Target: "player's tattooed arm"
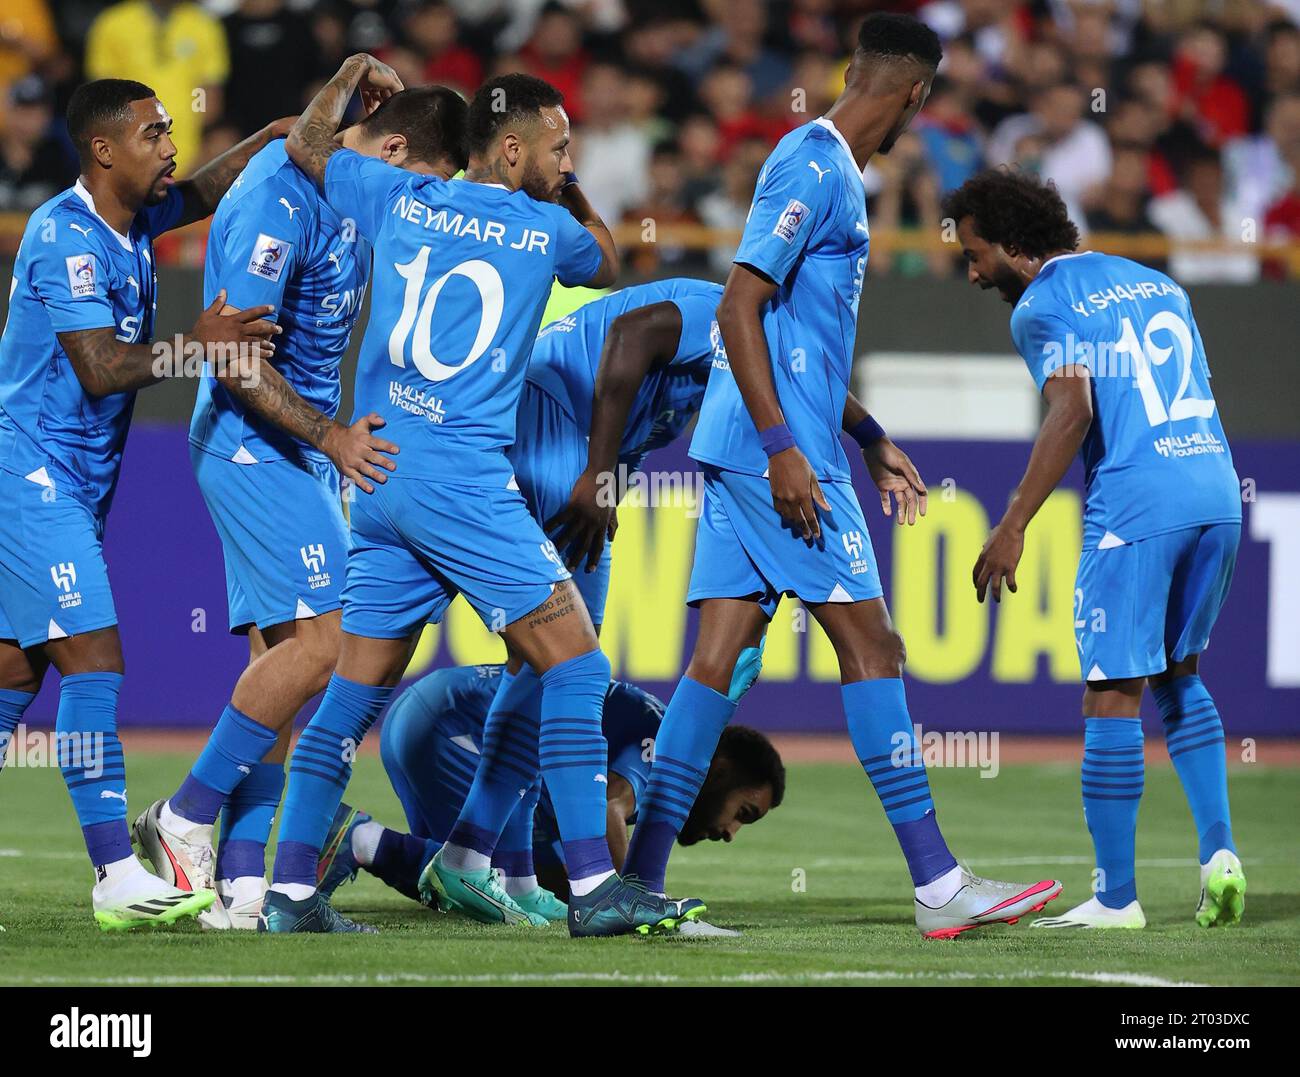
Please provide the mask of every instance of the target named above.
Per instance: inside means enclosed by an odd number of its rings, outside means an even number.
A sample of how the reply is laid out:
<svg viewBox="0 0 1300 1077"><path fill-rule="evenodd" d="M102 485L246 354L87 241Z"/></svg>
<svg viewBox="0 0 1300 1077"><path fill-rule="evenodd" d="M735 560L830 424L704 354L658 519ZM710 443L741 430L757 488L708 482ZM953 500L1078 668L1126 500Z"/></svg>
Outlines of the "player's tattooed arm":
<svg viewBox="0 0 1300 1077"><path fill-rule="evenodd" d="M619 450L627 420L637 394L649 372L666 366L677 352L682 330L681 312L675 303L665 301L634 309L615 319L605 340L595 380L587 467L572 486L568 503L545 524L549 534L556 526L561 528L554 541L571 571L586 558L586 571L594 571L599 564L619 496L617 468Z"/></svg>
<svg viewBox="0 0 1300 1077"><path fill-rule="evenodd" d="M1016 592L1015 572L1023 550L1025 530L1034 516L1065 475L1079 450L1093 419L1090 378L1086 367L1071 365L1056 371L1044 384L1043 393L1048 409L1034 444L1026 471L1001 520L992 531L973 568L972 577L979 601L983 602L990 587L995 601L1000 601L1004 577L1009 591Z"/></svg>
<svg viewBox="0 0 1300 1077"><path fill-rule="evenodd" d="M285 150L296 165L322 187L329 158L342 147L335 137L353 93L360 89L368 111L373 110L381 101L404 88L393 69L365 53L348 57L334 77L319 91L288 133Z"/></svg>
<svg viewBox="0 0 1300 1077"><path fill-rule="evenodd" d="M219 202L254 155L274 139L287 135L294 122L294 116L276 120L198 169L192 176L176 184L184 200L181 218L178 227L206 218L214 212Z"/></svg>
<svg viewBox="0 0 1300 1077"><path fill-rule="evenodd" d="M898 507L897 520L899 524L915 524L917 516L926 515L928 494L925 485L910 458L885 434L861 448L864 462L878 490L884 514L888 517L892 513L890 497L892 493ZM852 393L848 391L843 414L842 429L850 434L870 416L867 409Z"/></svg>
<svg viewBox="0 0 1300 1077"><path fill-rule="evenodd" d="M134 344L119 340L113 327L59 333L58 338L83 389L91 396L98 397L140 389L159 382L178 370L185 355L176 355L170 342ZM278 325L262 319L274 308L262 306L243 311L236 317L224 317L221 313L226 298L223 290L209 308L202 313L189 334L181 339L182 347L197 342L204 350L205 357L213 358L211 348L218 345L224 354L269 355L274 350L269 338L280 331Z"/></svg>
<svg viewBox="0 0 1300 1077"><path fill-rule="evenodd" d="M58 333L60 344L68 356L78 379L87 394L97 397L140 389L160 381L164 375L157 373L154 353L151 344L131 344L118 340L114 327L101 328Z"/></svg>
<svg viewBox="0 0 1300 1077"><path fill-rule="evenodd" d="M385 419L372 412L349 427L327 416L303 399L267 358L258 357L250 368L228 366L212 371L224 387L260 418L324 453L342 474L367 493L374 492L370 481L386 482L386 471L396 470L396 463L384 454L397 454L397 446L373 435L371 431L385 425Z"/></svg>
<svg viewBox="0 0 1300 1077"><path fill-rule="evenodd" d="M761 314L777 291L777 284L747 265L733 264L716 314L731 371L754 425L760 433L786 423L776 389ZM807 540L821 536L816 508L830 509L808 462L796 445L770 455L768 473L774 506L783 518Z"/></svg>

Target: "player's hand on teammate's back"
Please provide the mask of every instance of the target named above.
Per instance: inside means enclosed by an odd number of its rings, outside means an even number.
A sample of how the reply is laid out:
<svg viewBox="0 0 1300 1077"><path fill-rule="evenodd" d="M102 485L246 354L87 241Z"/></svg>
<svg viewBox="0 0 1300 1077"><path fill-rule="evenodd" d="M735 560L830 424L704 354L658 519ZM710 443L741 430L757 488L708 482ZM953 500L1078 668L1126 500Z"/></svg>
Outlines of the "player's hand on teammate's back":
<svg viewBox="0 0 1300 1077"><path fill-rule="evenodd" d="M255 306L227 314L220 313L227 302L225 289L219 291L212 304L198 317L188 336L206 347L212 344L233 344L255 350L258 357L268 359L273 356L275 348L272 338L282 331L279 325L265 318L276 310L272 305Z"/></svg>
<svg viewBox="0 0 1300 1077"><path fill-rule="evenodd" d="M891 515L891 492L897 504L897 524L914 525L918 515L925 516L927 509L927 488L909 457L887 437L882 437L862 450L863 459L870 475L878 490L884 515Z"/></svg>
<svg viewBox="0 0 1300 1077"><path fill-rule="evenodd" d="M564 559L567 567L572 571L586 557L586 572L594 571L599 564L606 541L612 539L617 526L614 505L602 503L611 500L607 492L607 485L599 475L584 471L574 483L568 503L544 525L549 535L558 526L560 530L552 542Z"/></svg>
<svg viewBox="0 0 1300 1077"><path fill-rule="evenodd" d="M769 478L774 506L785 521L807 540L820 539L821 531L816 508L830 511L830 507L807 460L797 447L791 447L769 458Z"/></svg>
<svg viewBox="0 0 1300 1077"><path fill-rule="evenodd" d="M367 479L384 484L387 477L381 470L394 471L397 464L385 454L395 455L400 451L395 444L374 436L371 431L387 424L378 413L370 413L348 426L338 423L333 424L321 442L321 449L335 465L342 476L351 479L365 494L373 493L373 487Z"/></svg>
<svg viewBox="0 0 1300 1077"><path fill-rule="evenodd" d="M1003 520L992 530L973 569L973 580L979 602L983 603L987 592L991 585L993 601L1000 602L1004 577L1009 591L1014 594L1017 589L1015 574L1024 547L1024 532Z"/></svg>

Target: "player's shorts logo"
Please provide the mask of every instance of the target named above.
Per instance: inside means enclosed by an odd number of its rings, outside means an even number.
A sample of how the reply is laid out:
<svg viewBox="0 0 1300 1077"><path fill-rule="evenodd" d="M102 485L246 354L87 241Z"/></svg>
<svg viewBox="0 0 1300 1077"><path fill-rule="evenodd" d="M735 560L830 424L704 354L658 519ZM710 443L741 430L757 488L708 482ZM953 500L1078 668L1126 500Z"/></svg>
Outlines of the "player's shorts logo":
<svg viewBox="0 0 1300 1077"><path fill-rule="evenodd" d="M330 574L325 570L326 564L326 553L323 544L311 544L300 547L300 556L308 574L307 581L310 588L314 589L330 585Z"/></svg>
<svg viewBox="0 0 1300 1077"><path fill-rule="evenodd" d="M62 562L50 566L50 576L58 593L58 602L60 609L67 609L81 605L82 599L80 592L75 589L77 578L77 572L74 562Z"/></svg>
<svg viewBox="0 0 1300 1077"><path fill-rule="evenodd" d="M787 243L791 243L798 231L810 214L809 207L795 199L791 199L779 217L772 233Z"/></svg>
<svg viewBox="0 0 1300 1077"><path fill-rule="evenodd" d="M324 568L326 557L323 545L318 543L300 547L300 555L305 566L310 573L320 573Z"/></svg>
<svg viewBox="0 0 1300 1077"><path fill-rule="evenodd" d="M289 256L293 244L265 234L259 234L246 270L249 273L271 281L279 281Z"/></svg>
<svg viewBox="0 0 1300 1077"><path fill-rule="evenodd" d="M64 562L50 566L51 577L56 587L66 594L71 592L76 583L77 576L74 562Z"/></svg>
<svg viewBox="0 0 1300 1077"><path fill-rule="evenodd" d="M871 567L870 561L863 557L865 545L861 531L849 531L842 534L842 542L850 563L850 571L853 575L857 575L869 572Z"/></svg>
<svg viewBox="0 0 1300 1077"><path fill-rule="evenodd" d="M569 575L560 556L553 543L549 540L539 545L540 550L545 557L556 566L557 575L563 577Z"/></svg>
<svg viewBox="0 0 1300 1077"><path fill-rule="evenodd" d="M65 259L71 296L75 298L94 296L97 270L95 255L87 253L68 257Z"/></svg>

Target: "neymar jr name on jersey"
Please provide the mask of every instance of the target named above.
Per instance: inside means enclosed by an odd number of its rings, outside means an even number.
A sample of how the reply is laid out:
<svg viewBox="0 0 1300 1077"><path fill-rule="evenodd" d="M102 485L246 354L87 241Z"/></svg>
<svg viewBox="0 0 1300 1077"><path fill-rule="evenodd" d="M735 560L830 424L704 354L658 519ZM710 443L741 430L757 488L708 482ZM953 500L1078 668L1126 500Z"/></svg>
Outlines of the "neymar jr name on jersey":
<svg viewBox="0 0 1300 1077"><path fill-rule="evenodd" d="M427 230L439 231L458 237L471 237L484 243L495 242L498 246L529 253L546 254L550 238L547 232L531 228L522 228L517 239L507 244L506 226L500 222L492 220L481 221L477 216L468 216L459 212L453 214L446 208L435 210L409 195L403 195L393 204L392 213L409 222Z"/></svg>

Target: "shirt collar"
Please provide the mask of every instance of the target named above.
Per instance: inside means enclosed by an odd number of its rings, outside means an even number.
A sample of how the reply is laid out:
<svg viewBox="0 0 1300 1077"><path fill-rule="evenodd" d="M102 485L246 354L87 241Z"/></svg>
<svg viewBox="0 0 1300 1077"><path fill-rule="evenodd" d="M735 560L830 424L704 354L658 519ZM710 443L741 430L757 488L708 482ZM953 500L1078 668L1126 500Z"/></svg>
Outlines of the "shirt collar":
<svg viewBox="0 0 1300 1077"><path fill-rule="evenodd" d="M135 247L129 238L116 231L98 212L91 194L79 178L75 184L73 190L96 218L100 220L114 236L122 247L128 251L134 253Z"/></svg>
<svg viewBox="0 0 1300 1077"><path fill-rule="evenodd" d="M862 170L858 168L856 161L847 141L832 121L823 115L815 119L814 123L829 131L842 147L856 173L862 174ZM865 187L865 178L863 182Z"/></svg>
<svg viewBox="0 0 1300 1077"><path fill-rule="evenodd" d="M1093 253L1092 251L1080 251L1078 252L1072 252L1056 255L1044 262L1040 268L1040 273L1050 265L1059 261L1084 256Z"/></svg>

